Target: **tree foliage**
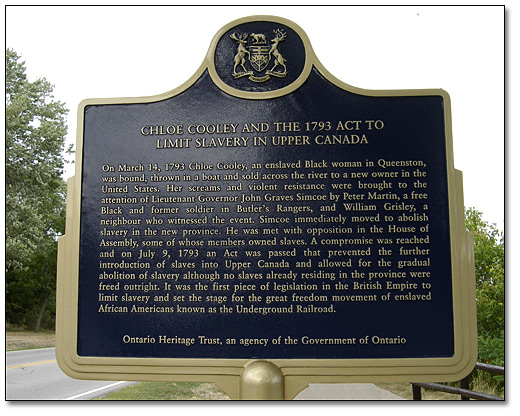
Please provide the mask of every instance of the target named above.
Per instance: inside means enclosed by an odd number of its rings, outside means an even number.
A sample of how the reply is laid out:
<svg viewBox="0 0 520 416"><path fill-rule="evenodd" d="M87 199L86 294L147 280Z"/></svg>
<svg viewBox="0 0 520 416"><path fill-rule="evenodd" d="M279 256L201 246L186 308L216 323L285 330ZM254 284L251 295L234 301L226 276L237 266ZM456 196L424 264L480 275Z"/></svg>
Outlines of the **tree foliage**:
<svg viewBox="0 0 520 416"><path fill-rule="evenodd" d="M504 238L503 234L494 224L490 224L482 219L482 213L473 208L468 208L466 212L466 228L474 235L474 250L476 285L478 335L479 349L479 361L504 367L505 301L505 261ZM493 376L497 381L503 384L503 376Z"/></svg>
<svg viewBox="0 0 520 416"><path fill-rule="evenodd" d="M64 230L65 210L65 184L62 177L65 161L64 154L72 150L65 151L66 119L67 110L63 103L53 99L53 86L43 77L31 82L27 79L25 64L14 50L6 49L6 135L5 185L6 189L6 242L5 253L6 275L6 318L13 323L22 323L39 310L47 294L55 291L56 259L56 239Z"/></svg>
<svg viewBox="0 0 520 416"><path fill-rule="evenodd" d="M466 227L473 234L474 238L475 271L477 288L477 315L479 330L479 334L484 335L498 336L504 329L505 311L504 301L505 297L504 286L505 269L504 240L503 234L494 224L490 224L482 219L482 213L470 207L466 212Z"/></svg>

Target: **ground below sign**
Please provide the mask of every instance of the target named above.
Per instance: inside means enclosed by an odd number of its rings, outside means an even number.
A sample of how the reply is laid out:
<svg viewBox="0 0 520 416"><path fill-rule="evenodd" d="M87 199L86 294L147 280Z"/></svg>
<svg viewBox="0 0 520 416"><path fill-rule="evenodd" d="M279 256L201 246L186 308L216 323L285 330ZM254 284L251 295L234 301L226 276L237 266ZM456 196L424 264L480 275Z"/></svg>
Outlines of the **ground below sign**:
<svg viewBox="0 0 520 416"><path fill-rule="evenodd" d="M453 166L448 94L441 90L401 91L363 91L338 82L320 66L302 29L283 19L262 16L230 23L216 35L203 67L183 87L161 96L136 99L85 100L80 107L77 174L69 183L68 233L60 242L59 308L63 366L76 376L117 378L156 379L155 365L171 369L168 380L196 374L202 379L216 373L232 377L252 359L271 360L288 377L292 371L319 381L354 373L359 377L395 379L450 379L468 370L475 355L471 247L464 230L461 177Z"/></svg>

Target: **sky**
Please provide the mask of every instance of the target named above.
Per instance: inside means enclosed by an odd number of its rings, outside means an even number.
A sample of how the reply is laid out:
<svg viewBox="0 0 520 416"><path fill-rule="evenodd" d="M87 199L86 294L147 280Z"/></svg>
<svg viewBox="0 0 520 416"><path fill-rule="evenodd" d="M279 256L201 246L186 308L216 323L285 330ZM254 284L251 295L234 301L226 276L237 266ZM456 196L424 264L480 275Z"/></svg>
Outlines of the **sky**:
<svg viewBox="0 0 520 416"><path fill-rule="evenodd" d="M54 96L69 108L67 143L75 143L77 108L82 99L91 98L150 96L174 89L189 79L202 63L212 38L222 26L237 18L260 14L278 15L293 21L306 32L318 58L329 72L347 84L364 89L409 89L442 88L449 93L452 101L453 139L455 168L463 172L465 205L483 212L485 220L504 230L504 133L504 9L500 7L461 6L319 6L297 7L264 6L258 7L232 6L201 7L191 6L7 6L6 11L6 46L15 50L25 61L30 81L43 76L55 86ZM66 177L74 175L73 165L64 172Z"/></svg>

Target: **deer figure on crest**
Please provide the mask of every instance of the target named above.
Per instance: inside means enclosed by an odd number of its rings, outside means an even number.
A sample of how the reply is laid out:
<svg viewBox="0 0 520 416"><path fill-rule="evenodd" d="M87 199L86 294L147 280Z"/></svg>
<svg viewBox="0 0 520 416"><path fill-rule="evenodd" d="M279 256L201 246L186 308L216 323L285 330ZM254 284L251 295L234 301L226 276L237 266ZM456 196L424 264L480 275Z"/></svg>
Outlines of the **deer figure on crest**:
<svg viewBox="0 0 520 416"><path fill-rule="evenodd" d="M247 43L246 38L247 40L248 34L246 33L242 35L238 35L235 31L230 36L230 38L238 42L238 46L237 53L234 58L234 62L233 75L237 75L236 69L239 64L242 68L244 72L248 72L247 71L244 65L245 63L245 55L251 53L244 47Z"/></svg>
<svg viewBox="0 0 520 416"><path fill-rule="evenodd" d="M275 33L276 37L270 41L273 43L269 52L269 59L271 58L271 54L274 58L275 64L269 72L273 72L276 67L280 65L284 67L283 73L287 73L287 69L285 63L286 61L280 53L277 48L279 43L284 40L287 36L286 32L281 29L276 29L272 31Z"/></svg>

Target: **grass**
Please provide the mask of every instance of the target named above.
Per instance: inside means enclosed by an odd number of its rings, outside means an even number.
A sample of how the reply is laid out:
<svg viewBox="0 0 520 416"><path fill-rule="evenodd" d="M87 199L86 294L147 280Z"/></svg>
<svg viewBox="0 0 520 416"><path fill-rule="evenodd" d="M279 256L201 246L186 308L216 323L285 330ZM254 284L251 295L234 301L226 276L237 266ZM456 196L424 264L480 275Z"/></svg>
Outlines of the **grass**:
<svg viewBox="0 0 520 416"><path fill-rule="evenodd" d="M470 390L477 392L488 394L500 397L504 397L504 392L496 388L490 383L486 379L485 373L481 371L478 371L476 376L473 380ZM376 385L381 388L391 392L407 400L413 400L413 397L411 384L407 383L381 383ZM460 395L453 394L422 388L421 391L421 396L422 400L430 400L443 401L447 400L451 401L456 400L461 400ZM454 387L460 387L459 382L449 383L447 384Z"/></svg>
<svg viewBox="0 0 520 416"><path fill-rule="evenodd" d="M161 400L165 401L178 400L229 400L229 397L215 385L211 383L167 382L142 382L130 386L121 390L111 393L104 397L97 400Z"/></svg>
<svg viewBox="0 0 520 416"><path fill-rule="evenodd" d="M18 329L6 329L6 351L11 351L33 349L40 348L55 347L55 335L54 331L40 331L39 333Z"/></svg>
<svg viewBox="0 0 520 416"><path fill-rule="evenodd" d="M473 386L473 390L492 395L502 397L504 397L504 391L499 389L493 381L489 379L493 376L489 373L486 373L482 371L478 371L476 375L472 380Z"/></svg>
<svg viewBox="0 0 520 416"><path fill-rule="evenodd" d="M412 385L409 383L376 383L377 386L383 389L391 392L407 400L413 400ZM455 395L447 393L435 391L427 389L422 389L422 400L451 401L456 400L460 400L460 396Z"/></svg>

